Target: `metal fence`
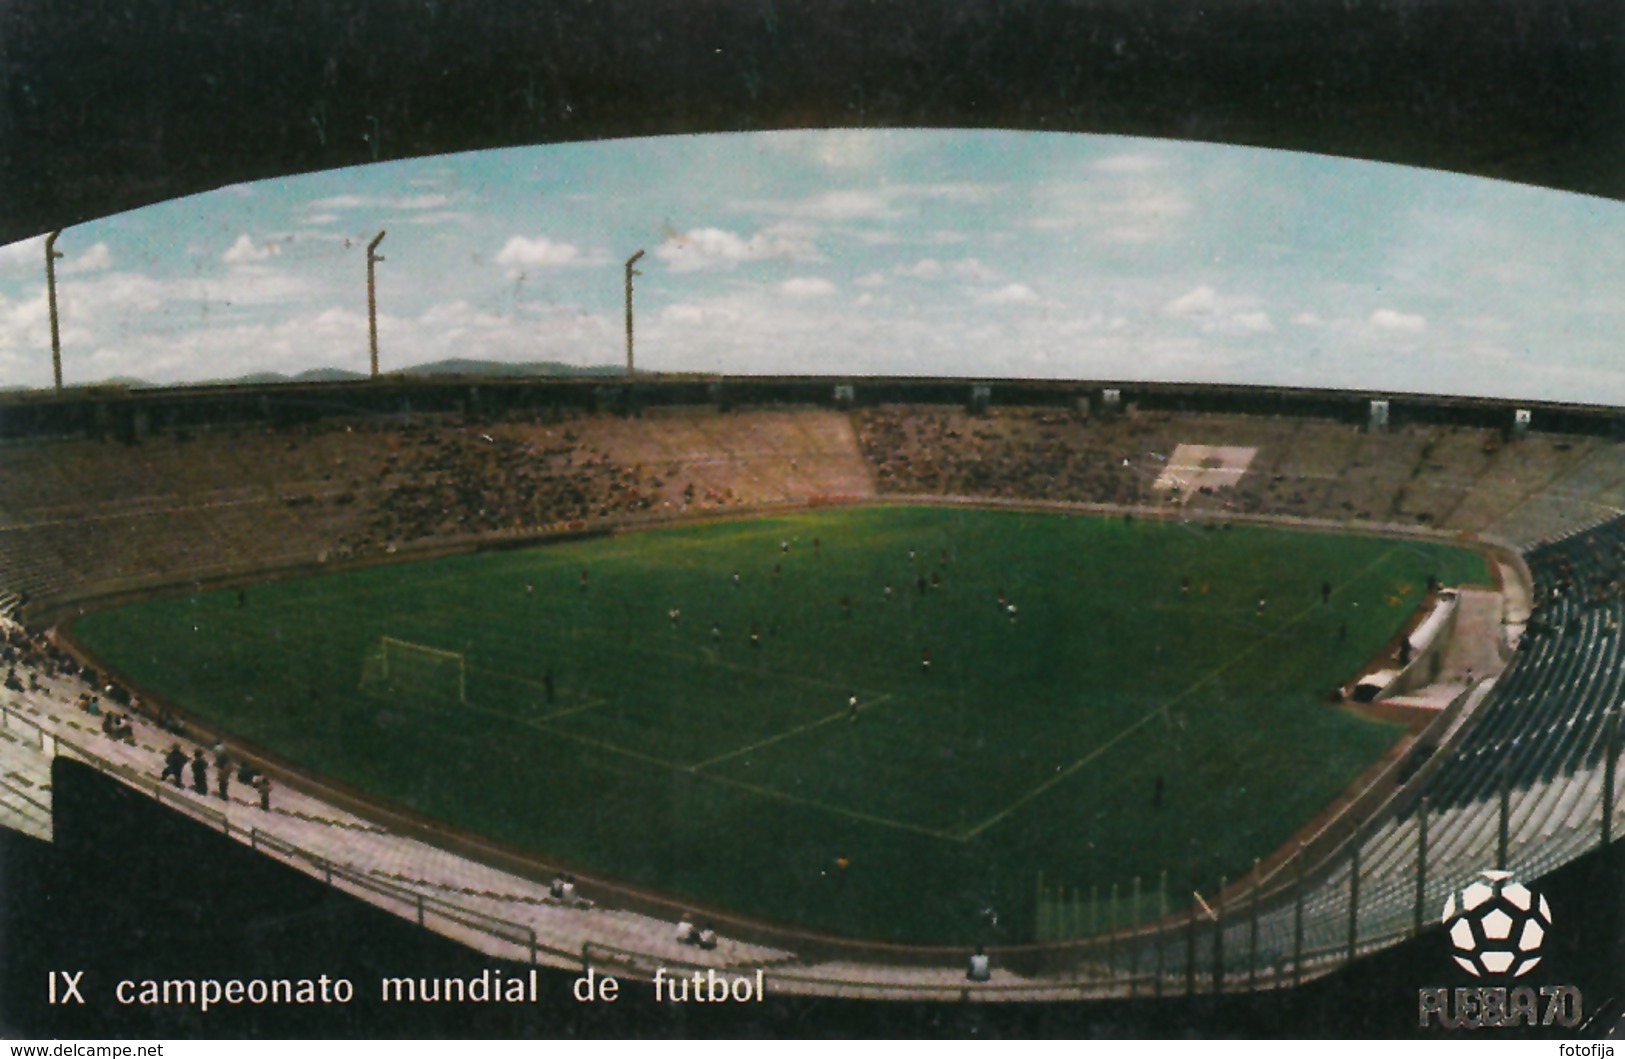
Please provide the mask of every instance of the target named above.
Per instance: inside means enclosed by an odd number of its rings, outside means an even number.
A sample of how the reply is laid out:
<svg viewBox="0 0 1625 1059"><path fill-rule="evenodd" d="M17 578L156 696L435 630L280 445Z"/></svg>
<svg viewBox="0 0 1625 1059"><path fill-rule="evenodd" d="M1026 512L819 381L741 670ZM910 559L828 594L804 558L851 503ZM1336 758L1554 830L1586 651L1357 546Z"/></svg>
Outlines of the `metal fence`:
<svg viewBox="0 0 1625 1059"><path fill-rule="evenodd" d="M1573 772L1540 799L1550 812L1521 811L1504 784L1497 799L1434 807L1423 792L1401 792L1329 851L1317 857L1306 843L1271 871L1255 868L1243 887L1220 882L1209 897L1170 911L1173 880L1194 882L1188 875L1162 873L1154 886L1085 890L1040 882L1037 927L1045 944L992 952L996 974L991 982L966 982L962 959L889 968L877 960L859 971L856 959L803 962L792 955L773 962L767 973L776 990L850 996L958 999L1066 999L1235 993L1290 987L1337 969L1352 960L1405 940L1434 924L1446 896L1486 866L1531 878L1613 841L1618 803L1619 722L1610 721L1608 751L1597 769ZM321 882L493 954L558 966L612 965L631 977L650 977L657 969L700 971L725 969L592 940L577 950L541 941L535 927L366 874L260 828L235 826L226 814L131 768L66 739L0 703L0 727L18 733L47 757L63 755L80 761Z"/></svg>

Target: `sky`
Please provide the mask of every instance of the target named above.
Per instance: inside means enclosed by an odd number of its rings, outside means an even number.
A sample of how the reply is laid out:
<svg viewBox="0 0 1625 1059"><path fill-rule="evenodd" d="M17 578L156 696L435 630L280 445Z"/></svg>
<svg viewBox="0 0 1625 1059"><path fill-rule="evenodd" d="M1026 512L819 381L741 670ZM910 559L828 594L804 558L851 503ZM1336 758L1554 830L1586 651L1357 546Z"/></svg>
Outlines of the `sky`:
<svg viewBox="0 0 1625 1059"><path fill-rule="evenodd" d="M64 374L69 384L124 378L174 383L327 367L368 369L365 243L385 229L378 275L380 357L384 371L451 357L581 365L624 364L623 262L641 248L635 297L637 367L652 371L1008 377L1272 384L1625 404L1625 205L1607 200L1427 170L1261 149L1073 134L984 131L841 130L668 137L509 149L395 162L229 187L65 229L57 244ZM41 237L0 248L0 387L43 387L52 381Z"/></svg>

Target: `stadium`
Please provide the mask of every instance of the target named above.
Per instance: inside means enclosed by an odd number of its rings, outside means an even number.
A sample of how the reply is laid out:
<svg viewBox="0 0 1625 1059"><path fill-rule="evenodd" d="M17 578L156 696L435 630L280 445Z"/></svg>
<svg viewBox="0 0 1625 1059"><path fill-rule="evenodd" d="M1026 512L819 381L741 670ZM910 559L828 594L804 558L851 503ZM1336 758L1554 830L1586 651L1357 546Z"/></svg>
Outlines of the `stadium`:
<svg viewBox="0 0 1625 1059"><path fill-rule="evenodd" d="M686 914L716 927L715 967L761 960L776 987L886 996L962 995L965 952L992 943L991 996L1120 996L1297 982L1428 926L1459 879L1489 865L1535 879L1610 835L1617 600L1601 590L1616 559L1620 466L1606 412L1388 397L1346 395L1150 386L899 380L596 380L136 392L7 406L7 587L25 625L67 635L14 642L43 663L6 709L13 753L82 755L166 801L337 885L501 955L641 970L703 964L673 931ZM161 720L200 749L222 736L278 786L272 810L163 787ZM88 661L146 716L134 745L105 741L72 702L84 683L67 657ZM541 452L559 469L556 507L509 487L504 470ZM1216 473L1188 451L1251 453L1247 471L1223 486L1161 487L1169 475ZM47 834L38 764L7 781L8 811ZM581 908L547 894L559 871L575 874ZM70 438L36 433L69 417L101 424ZM1135 656L1136 642L1188 652L1188 660ZM1227 816L1257 817L1206 845ZM981 873L965 894L939 883ZM936 641L926 674L914 645Z"/></svg>
<svg viewBox="0 0 1625 1059"><path fill-rule="evenodd" d="M490 968L567 988L588 971L686 1002L703 988L866 1011L1085 1010L1155 1028L1168 1012L1305 1012L1399 974L1378 1000L1401 1028L1541 1025L1568 1032L1610 1013L1616 909L1585 896L1616 881L1625 421L1595 374L1512 357L1490 384L1459 379L1498 339L1450 350L1439 310L1380 287L1342 321L1244 293L1280 281L1253 224L1304 188L1347 190L1320 161L1193 153L1216 198L1275 164L1284 184L1241 207L1219 285L1149 256L1163 243L1190 257L1201 196L1145 193L1186 149L1026 132L665 138L539 149L557 170L529 205L611 233L601 240L485 210L491 173L526 170L504 153L372 166L222 189L139 212L4 247L0 306L39 349L0 348L28 383L0 395L0 607L7 674L0 700L0 809L9 858L58 883L136 857L143 898L188 908L197 878L164 898L150 841L229 868L233 946L254 947L312 908L327 918L267 949L375 934L404 964L354 955L401 997L463 1000ZM659 173L713 171L687 199L629 205L618 152ZM1059 208L1012 176L1034 159L1083 171L1102 196ZM1610 317L1580 296L1527 315L1585 351ZM1293 247L1342 297L1355 253ZM1589 207L1529 215L1563 234L1612 217ZM1048 280L1082 245L1101 259L1072 289ZM1460 999L1479 986L1503 990L1494 1022ZM1313 332L1313 352L1273 377L1283 349ZM428 238L440 225L477 233L485 250ZM7 970L16 980L62 961L46 950ZM803 168L830 181L767 200ZM939 249L886 259L899 233ZM232 195L247 212L209 228Z"/></svg>

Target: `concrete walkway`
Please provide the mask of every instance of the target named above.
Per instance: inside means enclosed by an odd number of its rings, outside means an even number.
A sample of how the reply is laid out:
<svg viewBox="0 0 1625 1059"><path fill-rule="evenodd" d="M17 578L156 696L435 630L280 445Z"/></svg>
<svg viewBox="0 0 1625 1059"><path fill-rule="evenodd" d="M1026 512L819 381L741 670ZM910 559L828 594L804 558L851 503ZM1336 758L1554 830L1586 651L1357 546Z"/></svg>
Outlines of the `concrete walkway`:
<svg viewBox="0 0 1625 1059"><path fill-rule="evenodd" d="M491 955L578 970L585 961L621 975L647 978L663 966L668 977L698 970L747 976L764 969L768 992L901 999L1073 999L1096 993L1088 984L1066 979L1027 979L995 965L989 983L968 983L961 963L950 967L903 967L851 962L804 963L794 952L721 936L711 952L676 941L676 923L618 909L572 905L550 897L548 887L391 832L365 819L292 789L275 787L270 810L260 809L257 792L234 783L227 800L159 782L164 754L174 738L137 718L133 746L101 734L98 719L75 705L80 684L42 678L43 692L0 694L6 727L0 729L0 776L49 807L50 758L58 754L85 761L246 844L365 901ZM10 812L0 796L0 824L49 838L49 817L36 806ZM189 757L195 745L181 742Z"/></svg>

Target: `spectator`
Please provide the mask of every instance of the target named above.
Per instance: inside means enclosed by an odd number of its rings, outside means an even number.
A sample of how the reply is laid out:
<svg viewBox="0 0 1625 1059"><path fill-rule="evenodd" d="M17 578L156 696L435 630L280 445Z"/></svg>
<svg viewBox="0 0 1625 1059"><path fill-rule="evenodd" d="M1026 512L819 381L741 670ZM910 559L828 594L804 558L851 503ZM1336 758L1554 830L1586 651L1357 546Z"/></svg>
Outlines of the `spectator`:
<svg viewBox="0 0 1625 1059"><path fill-rule="evenodd" d="M967 980L974 982L986 982L990 980L990 964L989 957L985 954L983 946L978 945L974 954L970 957L966 974Z"/></svg>
<svg viewBox="0 0 1625 1059"><path fill-rule="evenodd" d="M196 748L191 763L193 792L206 797L208 793L207 772L207 764L203 748Z"/></svg>
<svg viewBox="0 0 1625 1059"><path fill-rule="evenodd" d="M187 763L187 759L178 742L173 744L165 756L165 766L159 781L170 780L177 789L182 788L184 771Z"/></svg>

